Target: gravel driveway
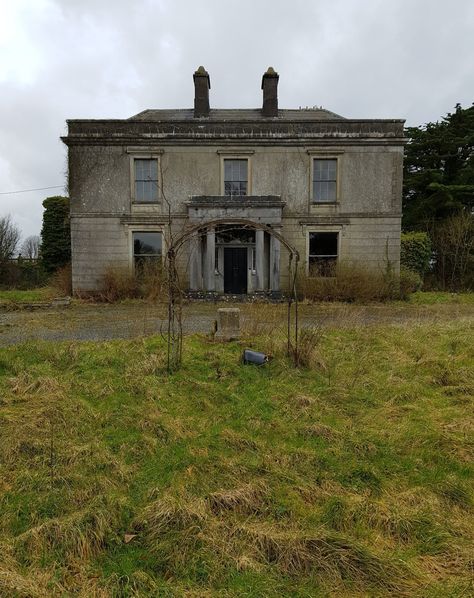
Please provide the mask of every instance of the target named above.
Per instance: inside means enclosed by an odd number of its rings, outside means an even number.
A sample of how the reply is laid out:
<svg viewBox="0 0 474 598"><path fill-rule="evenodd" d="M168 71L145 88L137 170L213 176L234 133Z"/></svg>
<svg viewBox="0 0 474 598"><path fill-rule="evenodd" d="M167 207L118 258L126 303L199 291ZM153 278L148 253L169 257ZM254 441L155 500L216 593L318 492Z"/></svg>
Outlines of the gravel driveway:
<svg viewBox="0 0 474 598"><path fill-rule="evenodd" d="M131 338L167 332L167 306L163 304L156 305L139 303L109 305L72 303L68 308L44 309L33 311L0 311L0 347L36 339L51 340L107 340L117 338ZM436 305L386 304L357 305L327 304L300 304L299 310L301 327L326 326L331 327L388 324L401 325L410 323L462 320L474 323L474 305L450 303ZM183 306L183 328L186 333L208 333L213 327L218 307L240 307L243 327L257 332L263 328L286 325L286 304L221 304L192 302Z"/></svg>

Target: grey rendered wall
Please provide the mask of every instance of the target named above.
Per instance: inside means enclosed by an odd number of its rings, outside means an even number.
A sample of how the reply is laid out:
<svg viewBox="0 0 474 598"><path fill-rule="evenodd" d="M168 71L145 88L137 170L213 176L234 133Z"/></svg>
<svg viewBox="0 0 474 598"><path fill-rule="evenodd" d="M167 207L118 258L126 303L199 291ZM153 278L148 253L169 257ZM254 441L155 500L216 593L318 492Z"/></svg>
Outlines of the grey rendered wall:
<svg viewBox="0 0 474 598"><path fill-rule="evenodd" d="M249 146L238 146L239 151L249 150L251 165L251 195L279 195L286 204L283 210L282 233L300 252L304 268L306 264L308 232L312 230L334 230L340 232L340 258L375 268L383 268L388 258L397 269L399 262L401 196L403 147L399 146L379 145L345 145L326 147ZM131 268L131 251L130 234L132 230L163 230L167 208L166 202L151 206L139 206L131 204L131 152L124 146L81 145L69 147L72 246L73 260L73 287L75 291L97 290L104 271L110 264ZM172 208L175 238L184 229L187 215L187 202L192 195L221 195L221 150L232 152L232 146L225 145L185 146L160 145L149 149L163 151L160 158L164 193ZM336 156L338 160L339 201L333 205L313 205L310 198L312 157ZM181 275L186 276L189 257L184 249L180 257ZM286 251L281 251L281 273L284 280L287 261Z"/></svg>

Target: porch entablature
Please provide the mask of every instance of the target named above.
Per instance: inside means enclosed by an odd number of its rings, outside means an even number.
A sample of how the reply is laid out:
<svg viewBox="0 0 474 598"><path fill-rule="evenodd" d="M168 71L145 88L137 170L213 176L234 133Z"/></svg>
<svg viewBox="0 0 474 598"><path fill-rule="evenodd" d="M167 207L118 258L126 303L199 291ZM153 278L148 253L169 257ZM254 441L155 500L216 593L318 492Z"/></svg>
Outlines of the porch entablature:
<svg viewBox="0 0 474 598"><path fill-rule="evenodd" d="M280 196L274 195L269 196L192 196L187 203L189 219L192 222L203 222L221 219L235 218L246 219L257 222L262 222L268 224L277 224L281 223L282 217L282 210L285 205Z"/></svg>

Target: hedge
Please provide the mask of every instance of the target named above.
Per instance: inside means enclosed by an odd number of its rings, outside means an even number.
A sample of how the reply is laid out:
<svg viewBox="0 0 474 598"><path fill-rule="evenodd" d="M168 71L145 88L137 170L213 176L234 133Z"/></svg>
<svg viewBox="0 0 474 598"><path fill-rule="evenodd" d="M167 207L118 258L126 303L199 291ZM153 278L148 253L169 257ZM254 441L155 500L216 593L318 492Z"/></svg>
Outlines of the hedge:
<svg viewBox="0 0 474 598"><path fill-rule="evenodd" d="M424 232L407 232L401 234L401 258L400 256L401 265L417 273L422 277L429 268L432 252L431 241L429 235Z"/></svg>

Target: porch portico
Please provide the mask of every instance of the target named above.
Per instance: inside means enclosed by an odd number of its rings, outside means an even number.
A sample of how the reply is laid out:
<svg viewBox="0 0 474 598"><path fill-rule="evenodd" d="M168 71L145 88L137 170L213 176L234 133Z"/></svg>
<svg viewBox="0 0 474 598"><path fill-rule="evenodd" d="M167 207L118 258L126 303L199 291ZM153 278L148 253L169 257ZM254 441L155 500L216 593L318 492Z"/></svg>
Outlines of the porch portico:
<svg viewBox="0 0 474 598"><path fill-rule="evenodd" d="M192 292L201 291L222 294L280 293L280 241L278 237L281 230L281 215L284 203L276 196L254 197L222 197L193 197L188 204L188 211L190 223L203 225L190 240L189 273L189 287Z"/></svg>

